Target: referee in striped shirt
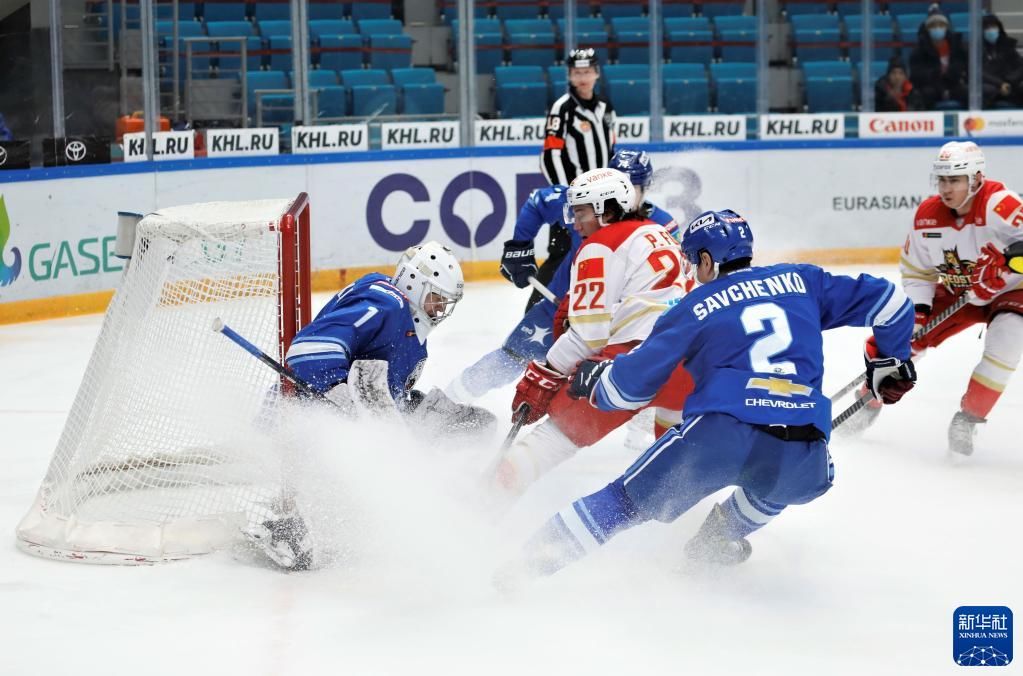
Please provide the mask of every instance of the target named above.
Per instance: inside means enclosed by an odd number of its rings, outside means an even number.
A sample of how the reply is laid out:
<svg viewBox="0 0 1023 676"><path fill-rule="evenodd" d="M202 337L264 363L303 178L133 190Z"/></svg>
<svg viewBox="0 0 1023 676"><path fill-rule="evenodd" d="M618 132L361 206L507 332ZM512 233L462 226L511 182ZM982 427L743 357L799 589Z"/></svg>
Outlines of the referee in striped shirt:
<svg viewBox="0 0 1023 676"><path fill-rule="evenodd" d="M577 175L590 170L607 166L614 151L614 110L609 100L595 92L596 83L600 76L595 50L591 48L580 48L571 51L566 61L569 79L569 91L554 102L547 118L541 165L544 176L551 185L569 185ZM571 239L566 224L551 224L547 258L535 277L546 285L571 247ZM542 298L535 290L527 304L527 310Z"/></svg>
<svg viewBox="0 0 1023 676"><path fill-rule="evenodd" d="M566 61L569 78L569 91L555 101L547 117L542 158L542 171L550 184L569 185L576 176L589 170L606 167L614 150L614 110L609 100L594 91L600 75L595 52L591 47L572 50Z"/></svg>

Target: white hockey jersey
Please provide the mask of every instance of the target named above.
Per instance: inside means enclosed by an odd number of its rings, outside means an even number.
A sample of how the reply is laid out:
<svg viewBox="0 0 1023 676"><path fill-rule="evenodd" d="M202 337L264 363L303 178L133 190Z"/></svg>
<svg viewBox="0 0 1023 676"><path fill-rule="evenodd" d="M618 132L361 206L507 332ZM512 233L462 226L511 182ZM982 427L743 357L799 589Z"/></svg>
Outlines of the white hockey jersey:
<svg viewBox="0 0 1023 676"><path fill-rule="evenodd" d="M676 240L661 226L649 221L619 221L602 228L584 241L572 264L568 304L569 327L547 353L547 362L561 373L570 373L579 362L595 354L607 345L641 341L647 337L655 322L666 309L680 300L685 280L682 274L681 251Z"/></svg>
<svg viewBox="0 0 1023 676"><path fill-rule="evenodd" d="M940 282L956 295L970 289L970 277L982 248L991 241L1002 251L1011 243L1023 240L1023 201L1017 193L1007 189L999 182L986 180L974 198L969 212L960 218L935 195L922 202L916 212L913 229L906 239L900 262L900 270L905 291L915 305L932 306L936 287ZM1007 284L1003 292L1023 288L1023 275L1011 274L1006 277ZM979 299L972 302L978 306L988 303Z"/></svg>

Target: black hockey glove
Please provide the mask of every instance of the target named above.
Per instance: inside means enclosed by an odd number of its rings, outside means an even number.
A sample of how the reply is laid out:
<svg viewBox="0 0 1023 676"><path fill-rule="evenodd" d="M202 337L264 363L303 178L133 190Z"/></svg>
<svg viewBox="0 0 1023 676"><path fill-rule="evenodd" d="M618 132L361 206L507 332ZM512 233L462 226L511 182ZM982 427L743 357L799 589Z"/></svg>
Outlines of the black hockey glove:
<svg viewBox="0 0 1023 676"><path fill-rule="evenodd" d="M571 380L568 393L571 398L575 399L590 398L603 372L612 365L612 360L596 361L588 360L580 363Z"/></svg>
<svg viewBox="0 0 1023 676"><path fill-rule="evenodd" d="M895 404L910 390L915 386L917 376L914 365L911 359L903 362L894 357L880 357L877 353L869 340L865 348L864 356L866 367L866 382L875 398L886 404Z"/></svg>
<svg viewBox="0 0 1023 676"><path fill-rule="evenodd" d="M519 289L529 286L528 278L537 274L538 270L535 259L535 251L533 241L528 241L509 240L504 243L504 247L501 259L500 272L507 280L515 284Z"/></svg>

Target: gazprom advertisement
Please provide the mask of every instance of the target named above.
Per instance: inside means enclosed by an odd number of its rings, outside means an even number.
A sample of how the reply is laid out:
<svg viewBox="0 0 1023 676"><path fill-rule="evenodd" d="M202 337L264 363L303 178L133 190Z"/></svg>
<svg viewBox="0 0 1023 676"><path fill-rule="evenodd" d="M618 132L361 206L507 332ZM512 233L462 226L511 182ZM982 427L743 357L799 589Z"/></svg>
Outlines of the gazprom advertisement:
<svg viewBox="0 0 1023 676"><path fill-rule="evenodd" d="M493 157L480 148L468 156L463 150L439 157L381 153L381 160L333 162L326 158L308 163L261 157L248 166L131 172L0 183L0 303L113 289L118 282L123 263L112 255L117 211L151 212L163 207L214 201L292 197L305 190L311 198L313 267L318 270L392 264L403 249L433 238L451 247L462 261L497 261L504 241L511 238L518 210L532 190L546 184L539 170L539 154L496 151ZM755 228L758 252L773 251L898 247L903 243L917 205L931 193L930 164L943 139L927 145L726 150L705 149L651 153L656 175L647 197L684 224L703 210L731 208L746 216ZM1023 187L1023 165L1017 161L1019 145L985 146L988 176L1018 190Z"/></svg>

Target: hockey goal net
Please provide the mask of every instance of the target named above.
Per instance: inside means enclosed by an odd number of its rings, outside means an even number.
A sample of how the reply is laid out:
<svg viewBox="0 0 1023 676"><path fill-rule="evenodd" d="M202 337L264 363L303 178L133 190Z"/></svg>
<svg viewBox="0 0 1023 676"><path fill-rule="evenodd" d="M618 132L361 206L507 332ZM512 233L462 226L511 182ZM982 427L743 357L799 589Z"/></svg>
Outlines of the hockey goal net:
<svg viewBox="0 0 1023 676"><path fill-rule="evenodd" d="M131 260L106 313L97 342L36 501L16 529L20 548L44 557L102 563L146 563L207 553L236 539L246 523L268 518L271 504L281 496L281 454L273 442L274 404L283 386L273 371L210 327L218 317L270 355L280 359L296 332L310 320L308 199L304 193L292 200L208 203L162 209L138 222Z"/></svg>

